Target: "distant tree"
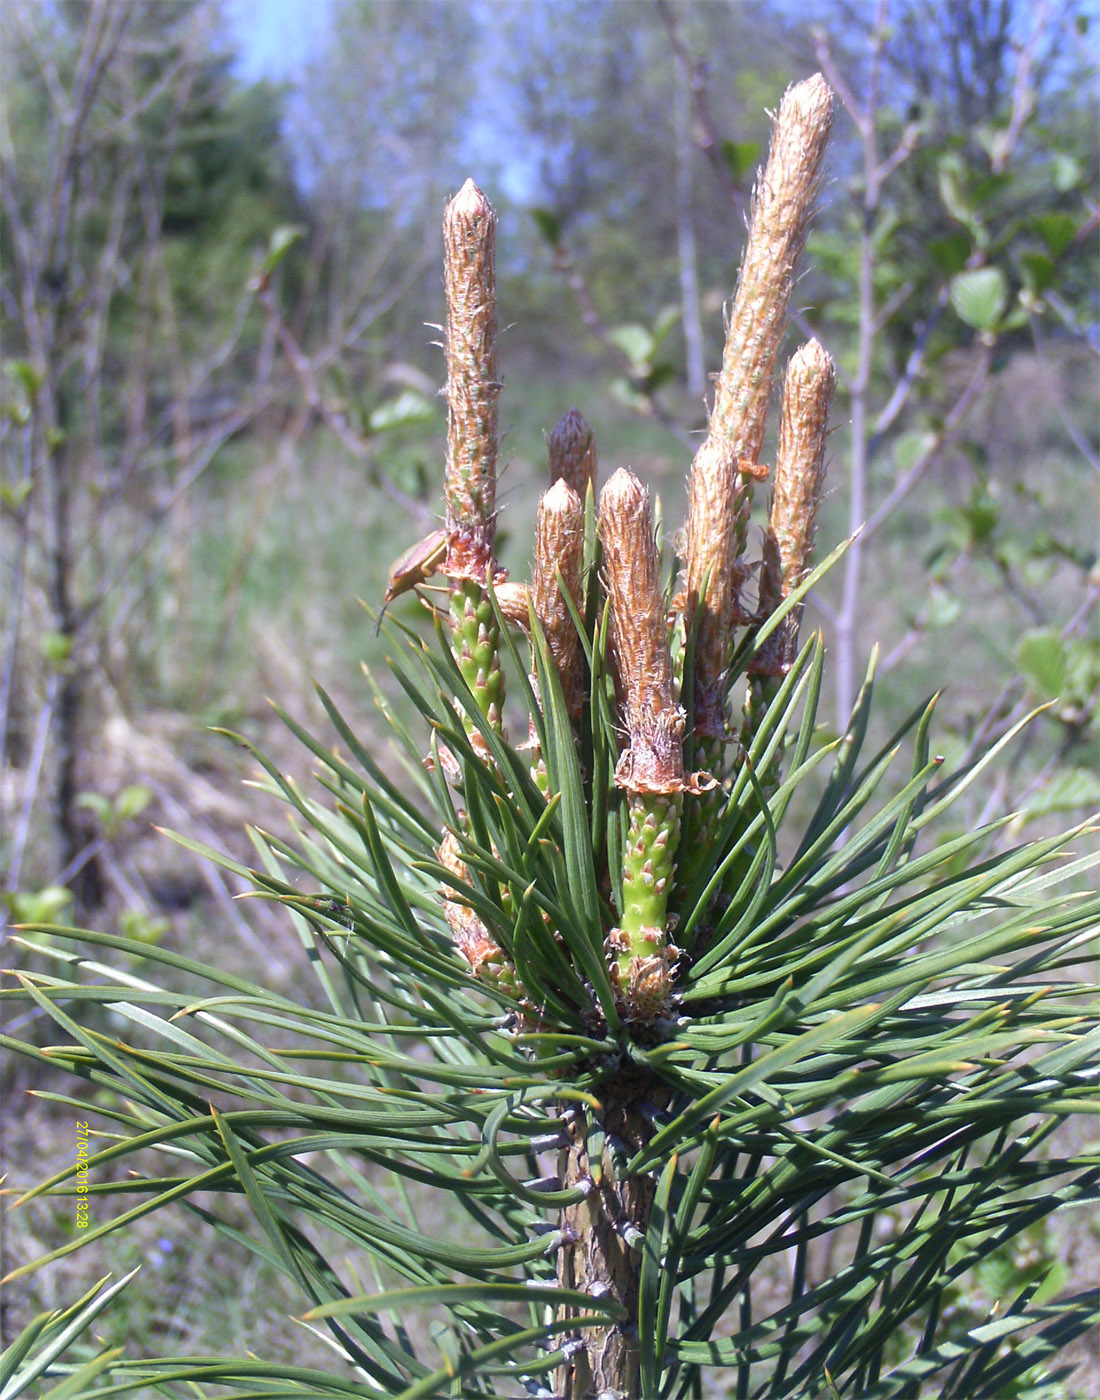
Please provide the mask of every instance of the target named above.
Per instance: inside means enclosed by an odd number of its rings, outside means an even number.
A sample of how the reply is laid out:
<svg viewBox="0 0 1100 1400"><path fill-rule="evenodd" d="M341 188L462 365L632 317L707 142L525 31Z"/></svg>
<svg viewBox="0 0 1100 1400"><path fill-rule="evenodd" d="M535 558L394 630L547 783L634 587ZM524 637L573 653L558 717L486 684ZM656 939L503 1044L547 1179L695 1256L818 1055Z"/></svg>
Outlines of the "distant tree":
<svg viewBox="0 0 1100 1400"><path fill-rule="evenodd" d="M1094 355L1100 300L1094 274L1097 228L1096 76L1086 9L1073 2L936 6L920 0L883 0L874 7L842 3L807 7L787 40L823 69L843 102L819 230L811 238L817 273L802 284L802 326L825 338L840 365L839 392L849 443L835 446L831 477L857 538L833 584L816 600L834 647L837 723L853 701L863 632L877 600L903 595L905 627L882 658L886 672L945 628L978 635L978 646L956 644L955 683L974 684L980 669L985 708L972 701L957 717L962 745L973 752L1008 730L1037 699L1055 702L1046 725L1032 729L1032 758L1018 790L989 800L1017 804L1026 793L1034 811L1092 806L1100 795L1082 759L1096 729L1098 672L1088 638L1097 614L1096 549L1049 481L1100 461L1073 387ZM715 116L713 76L678 7L659 7L701 119L697 137L704 152L728 148L730 133ZM1020 354L1028 358L1033 398L1055 436L1014 452L997 431L998 399ZM1055 465L1056 478L1034 462L1036 447ZM936 487L907 502L919 482ZM730 184L717 164L715 184Z"/></svg>
<svg viewBox="0 0 1100 1400"><path fill-rule="evenodd" d="M534 155L543 231L565 266L582 277L591 302L585 311L590 328L600 336L597 319L612 325L628 311L651 324L666 305L692 318L690 282L713 313L727 294L729 258L742 241L750 185L766 132L765 93L780 89L793 71L775 41L783 22L764 4L676 4L678 29L692 52L707 55L698 70L699 84L709 81L710 100L724 137L685 169L684 127L694 148L702 135L695 101L682 102L683 88L659 6L637 6L626 25L621 7L577 0L566 5L510 5L503 19L512 40L505 47L504 71L515 90L518 121ZM720 319L713 314L702 319L707 340L705 360L713 364L720 347ZM705 170L708 158L722 170L720 181ZM690 223L681 205L690 190ZM695 327L685 325L686 337L692 341Z"/></svg>
<svg viewBox="0 0 1100 1400"><path fill-rule="evenodd" d="M377 365L395 350L424 345L423 321L439 317L438 210L469 172L464 167L470 153L462 135L470 124L476 94L471 70L480 26L470 7L439 0L401 1L354 0L335 7L332 31L318 59L307 68L290 112L289 133L312 213L311 259L314 281L296 310L295 329L304 336L317 334L337 353L358 344L357 356L343 360L342 373L354 376L364 354ZM380 332L369 345L361 339L364 327L380 325Z"/></svg>
<svg viewBox="0 0 1100 1400"><path fill-rule="evenodd" d="M0 151L4 264L0 282L5 350L2 445L6 591L0 724L6 757L26 776L5 877L9 889L20 885L30 830L46 790L55 850L45 868L87 908L101 895L90 819L80 803L82 752L94 747L93 698L105 688L134 675L153 660L157 630L149 610L152 580L166 563L152 547L179 519L180 504L227 440L274 400L273 331L253 314L246 281L274 225L297 214L290 171L279 137L277 96L270 88L237 89L220 38L218 11L201 0L164 4L102 0L51 7L15 0L2 8L4 88Z"/></svg>
<svg viewBox="0 0 1100 1400"><path fill-rule="evenodd" d="M1002 690L984 716L971 718L968 740L980 747L1017 721L1036 697L1060 701L1055 752L1065 757L1096 718L1095 677L1084 638L1095 619L1095 557L1071 526L1029 525L1022 507L1031 488L1019 461L1002 484L992 474L997 439L989 420L999 377L1019 350L1033 355L1041 375L1049 336L1064 348L1098 318L1098 296L1086 249L1097 246L1097 217L1088 197L1098 174L1095 141L1083 135L1096 121L1095 76L1079 43L1088 25L1080 6L1000 0L981 6L936 6L917 0L881 1L874 10L843 7L849 22L814 31L815 55L841 96L859 151L830 212L834 226L814 246L833 284L821 287L812 320L849 347L844 381L851 408L848 496L849 529L864 528L848 556L831 620L837 653L837 714L846 713L854 692L861 620L867 607L867 561L878 532L897 528L902 502L924 477L951 464L970 486L951 494L945 529L919 547L929 578L908 612L909 629L885 658L888 667L943 623L977 617L966 603L987 573L1015 616L1005 622L1018 671L1001 671ZM1062 416L1061 445L1082 464L1100 465L1094 447L1060 407L1056 390L1045 397ZM1087 790L1073 777L1065 788L1072 806Z"/></svg>

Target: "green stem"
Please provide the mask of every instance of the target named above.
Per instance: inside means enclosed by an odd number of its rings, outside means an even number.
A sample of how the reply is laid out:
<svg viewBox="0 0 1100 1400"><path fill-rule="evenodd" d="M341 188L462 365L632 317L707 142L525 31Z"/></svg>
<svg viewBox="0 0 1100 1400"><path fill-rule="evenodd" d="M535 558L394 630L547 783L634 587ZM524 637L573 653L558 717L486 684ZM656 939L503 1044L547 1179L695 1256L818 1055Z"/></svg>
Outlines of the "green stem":
<svg viewBox="0 0 1100 1400"><path fill-rule="evenodd" d="M618 981L627 1014L648 1020L666 1010L671 979L670 963L675 954L669 954L668 904L673 885L676 851L680 841L682 793L663 794L631 793L629 797L628 824L624 844L622 902L622 915L615 947Z"/></svg>
<svg viewBox="0 0 1100 1400"><path fill-rule="evenodd" d="M464 579L452 582L450 597L450 610L453 650L461 672L477 702L479 709L493 728L501 730L504 680L499 658L499 626L486 588L472 580Z"/></svg>
<svg viewBox="0 0 1100 1400"><path fill-rule="evenodd" d="M693 760L696 767L715 779L715 785L688 797L683 814L683 832L684 848L680 866L680 879L682 886L694 883L707 863L714 859L714 837L727 800L725 782L729 761L735 750L727 738L697 736L695 736Z"/></svg>

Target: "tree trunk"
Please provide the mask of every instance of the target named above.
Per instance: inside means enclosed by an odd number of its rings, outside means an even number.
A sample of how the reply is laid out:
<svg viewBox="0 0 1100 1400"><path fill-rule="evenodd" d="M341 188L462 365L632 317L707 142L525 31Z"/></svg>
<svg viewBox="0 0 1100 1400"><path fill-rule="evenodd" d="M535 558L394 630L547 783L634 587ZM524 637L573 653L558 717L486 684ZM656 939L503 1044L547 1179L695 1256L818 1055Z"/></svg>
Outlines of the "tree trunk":
<svg viewBox="0 0 1100 1400"><path fill-rule="evenodd" d="M562 1210L561 1224L563 1239L558 1258L558 1284L600 1298L613 1298L627 1310L629 1320L579 1331L567 1363L557 1372L556 1393L562 1400L640 1400L639 1340L636 1322L642 1257L639 1238L647 1230L655 1186L650 1176L616 1177L613 1156L632 1156L652 1135L652 1128L636 1107L642 1099L660 1093L659 1082L647 1079L644 1084L632 1084L625 1094L617 1083L604 1098L599 1154L585 1136L585 1118L578 1116L569 1127L570 1145L563 1150L560 1176L564 1188L589 1180L595 1187L584 1201Z"/></svg>
<svg viewBox="0 0 1100 1400"><path fill-rule="evenodd" d="M73 508L70 484L75 477L76 463L70 458L60 458L47 449L51 495L53 534L50 567L50 596L53 630L68 642L68 656L58 664L63 665L54 724L55 766L51 807L60 865L74 898L73 916L77 923L86 922L102 902L104 893L100 864L94 855L80 863L80 858L96 834L79 806L79 760L87 673L80 661L79 614L73 599L76 570L72 540ZM72 875L65 874L75 865Z"/></svg>
<svg viewBox="0 0 1100 1400"><path fill-rule="evenodd" d="M676 158L676 208L683 335L685 343L687 387L692 396L702 397L706 387L704 345L698 282L696 241L694 230L691 167L694 151L691 135L688 85L674 67L674 111Z"/></svg>

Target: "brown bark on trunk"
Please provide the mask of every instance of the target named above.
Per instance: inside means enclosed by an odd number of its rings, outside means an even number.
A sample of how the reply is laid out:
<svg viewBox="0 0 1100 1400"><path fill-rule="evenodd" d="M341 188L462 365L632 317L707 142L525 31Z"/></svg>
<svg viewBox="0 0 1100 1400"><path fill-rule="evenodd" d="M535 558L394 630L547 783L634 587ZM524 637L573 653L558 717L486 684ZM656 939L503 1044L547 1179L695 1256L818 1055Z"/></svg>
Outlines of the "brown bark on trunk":
<svg viewBox="0 0 1100 1400"><path fill-rule="evenodd" d="M652 1128L636 1107L643 1097L654 1103L661 1090L656 1081L633 1086L618 1098L607 1095L602 1120L604 1134L598 1158L590 1149L582 1118L569 1127L570 1145L562 1151L561 1181L568 1188L589 1179L595 1186L585 1200L562 1210L561 1223L563 1238L558 1260L558 1284L582 1291L595 1298L613 1298L627 1310L628 1320L578 1332L568 1362L557 1372L556 1393L563 1400L640 1400L639 1347L637 1305L642 1257L639 1238L647 1229L656 1184L649 1176L616 1177L608 1140L618 1138L630 1157L652 1136Z"/></svg>

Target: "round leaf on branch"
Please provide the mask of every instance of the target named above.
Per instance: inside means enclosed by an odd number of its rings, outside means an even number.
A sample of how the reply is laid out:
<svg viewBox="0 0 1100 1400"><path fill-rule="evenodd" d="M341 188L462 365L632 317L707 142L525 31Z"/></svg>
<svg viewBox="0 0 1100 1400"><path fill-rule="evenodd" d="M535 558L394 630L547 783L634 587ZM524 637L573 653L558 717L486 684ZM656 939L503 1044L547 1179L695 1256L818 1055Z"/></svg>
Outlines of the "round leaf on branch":
<svg viewBox="0 0 1100 1400"><path fill-rule="evenodd" d="M1048 629L1031 631L1022 638L1017 651L1017 660L1021 670L1027 677L1038 694L1045 699L1058 699L1065 690L1068 671L1065 644L1057 633Z"/></svg>
<svg viewBox="0 0 1100 1400"><path fill-rule="evenodd" d="M417 391L409 389L379 405L369 414L368 425L370 432L379 433L394 430L399 428L433 422L438 410L430 399Z"/></svg>
<svg viewBox="0 0 1100 1400"><path fill-rule="evenodd" d="M1003 316L1007 302L1008 290L1004 274L997 268L987 267L962 272L952 279L950 294L952 304L960 318L967 324L980 331L993 331Z"/></svg>

